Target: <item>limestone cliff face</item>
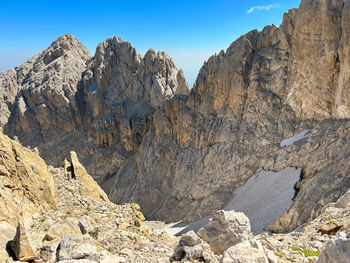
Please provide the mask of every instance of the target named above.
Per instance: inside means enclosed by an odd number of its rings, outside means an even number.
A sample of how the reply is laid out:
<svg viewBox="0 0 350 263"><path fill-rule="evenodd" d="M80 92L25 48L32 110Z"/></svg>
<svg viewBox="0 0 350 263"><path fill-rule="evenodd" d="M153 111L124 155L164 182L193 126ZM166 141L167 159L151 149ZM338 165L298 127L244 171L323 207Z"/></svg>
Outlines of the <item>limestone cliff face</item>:
<svg viewBox="0 0 350 263"><path fill-rule="evenodd" d="M6 72L0 74L1 89L2 119L2 126L8 124L10 130L21 136L31 137L32 140L49 140L51 136L60 133L68 133L73 131L75 120L74 114L78 111L77 106L74 102L74 97L77 90L77 85L81 78L81 75L89 58L89 53L85 47L74 37L70 35L64 35L52 43L51 46L32 58L22 65ZM35 130L41 130L41 132L35 132Z"/></svg>
<svg viewBox="0 0 350 263"><path fill-rule="evenodd" d="M183 75L182 71L177 69L172 59L164 52L156 52L151 49L142 58L128 42L122 41L118 36L105 41L97 47L95 56L88 65L88 69L83 73L82 110L83 124L87 142L85 149L90 154L83 156L89 170L96 175L103 175L116 172L128 156L136 151L150 124L150 117L156 108L163 103L166 98L170 98L176 94L187 94L189 89ZM96 161L89 165L91 158Z"/></svg>
<svg viewBox="0 0 350 263"><path fill-rule="evenodd" d="M343 118L349 117L349 101L350 97L349 90L349 36L350 2L342 0L324 0L312 1L303 0L297 12L295 20L295 29L291 40L290 61L290 76L288 80L288 93L286 102L292 106L298 116L302 118L313 118L320 119L328 117Z"/></svg>
<svg viewBox="0 0 350 263"><path fill-rule="evenodd" d="M274 231L291 230L319 213L324 205L335 200L350 187L347 144L350 112L349 105L349 51L350 2L346 0L303 0L298 8L285 13L281 27L267 26L260 32L252 31L233 42L227 50L213 56L203 65L193 88L190 92L182 73L167 54L150 50L142 58L129 43L117 37L106 40L97 47L95 56L90 59L86 50L74 37L67 35L60 38L47 49L20 67L0 74L1 93L0 102L1 112L0 121L9 135L16 136L26 145L37 146L42 156L51 163L58 164L74 149L90 174L98 176L101 186L107 191L111 200L116 202L133 201L139 203L147 216L167 221L194 220L211 214L228 204L234 189L241 185L260 168L267 170L281 170L288 166L303 167L303 177L296 187L298 191L293 206L267 228ZM281 141L308 128L312 130L307 138L287 147L281 146Z"/></svg>
<svg viewBox="0 0 350 263"><path fill-rule="evenodd" d="M0 74L1 94L0 102L1 116L1 124L7 134L18 137L23 144L38 148L43 157L51 164L60 165L71 150L77 151L83 163L87 165L87 170L95 176L107 175L115 173L130 154L136 151L149 125L149 117L153 112L166 98L170 98L176 94L187 94L189 89L181 70L177 69L173 61L166 53L149 50L142 58L130 44L116 37L104 41L97 47L95 56L91 58L86 48L71 35L64 35L58 39L48 48L28 61L23 65L12 70Z"/></svg>
<svg viewBox="0 0 350 263"><path fill-rule="evenodd" d="M168 221L184 219L190 221L211 214L219 208L223 208L230 198L234 189L241 185L261 167L271 167L274 162L274 156L283 138L292 136L299 121L291 107L284 103L283 97L286 93L286 85L289 74L288 63L288 50L293 27L293 21L296 11L292 10L287 14L280 29L273 26L266 27L262 32L253 31L241 37L226 50L212 57L203 65L193 89L188 97L178 96L167 102L153 114L153 126L145 136L138 152L128 160L119 172L111 195L112 201L137 200L141 204L145 213L151 217Z"/></svg>
<svg viewBox="0 0 350 263"><path fill-rule="evenodd" d="M0 174L1 178L0 221L5 221L16 227L21 216L30 216L35 211L40 211L43 209L54 209L56 206L56 194L53 177L48 171L47 165L38 155L27 149L25 149L17 142L11 140L0 131Z"/></svg>
<svg viewBox="0 0 350 263"><path fill-rule="evenodd" d="M290 231L318 213L324 205L335 200L349 188L346 144L348 140L346 120L317 121L333 116L339 118L348 117L347 104L349 85L341 80L347 78L346 45L342 44L347 34L344 24L347 20L349 1L302 1L300 7L286 13L280 27L268 26L261 32L253 31L239 38L226 50L210 58L201 69L194 87L189 96L178 96L167 102L153 114L153 125L145 136L137 153L128 159L119 172L110 196L115 201L135 200L139 202L149 217L171 221L184 219L190 221L213 213L228 202L234 189L242 184L260 168L275 170L280 170L288 166L303 167L303 178L297 187L299 191L291 208L268 228L275 231ZM311 135L305 140L287 148L279 146L282 140L307 128L313 129ZM322 23L317 20L320 16Z"/></svg>

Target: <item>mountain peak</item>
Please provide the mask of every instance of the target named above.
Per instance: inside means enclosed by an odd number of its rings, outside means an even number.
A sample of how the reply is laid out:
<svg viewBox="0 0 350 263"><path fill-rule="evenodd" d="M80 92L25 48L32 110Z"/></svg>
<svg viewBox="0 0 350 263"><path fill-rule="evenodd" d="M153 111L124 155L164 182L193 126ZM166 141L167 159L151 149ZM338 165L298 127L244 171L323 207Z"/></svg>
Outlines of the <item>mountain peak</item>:
<svg viewBox="0 0 350 263"><path fill-rule="evenodd" d="M56 39L46 50L48 54L45 57L45 64L49 63L53 60L65 54L69 51L73 50L77 52L84 60L88 60L90 56L88 50L81 42L80 43L76 37L70 34L64 34Z"/></svg>

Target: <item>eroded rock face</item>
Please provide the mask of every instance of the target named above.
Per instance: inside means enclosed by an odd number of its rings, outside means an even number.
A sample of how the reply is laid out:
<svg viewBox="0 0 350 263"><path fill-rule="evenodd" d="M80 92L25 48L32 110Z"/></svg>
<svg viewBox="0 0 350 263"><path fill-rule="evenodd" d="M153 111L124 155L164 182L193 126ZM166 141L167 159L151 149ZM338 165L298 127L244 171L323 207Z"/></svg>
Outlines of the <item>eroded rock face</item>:
<svg viewBox="0 0 350 263"><path fill-rule="evenodd" d="M209 58L200 71L193 89L188 96L177 96L163 104L153 115L153 125L146 134L137 152L126 161L119 171L109 196L114 202L133 201L140 203L146 216L169 222L183 220L192 221L214 213L230 201L233 190L245 183L259 168L276 171L291 166L302 168L302 181L298 183L293 205L266 229L279 232L290 231L311 218L317 216L324 205L334 201L350 187L347 162L348 121L342 118L347 116L348 85L341 80L347 73L347 47L342 44L347 38L346 28L349 2L324 0L311 1L303 0L299 9L293 9L286 13L280 27L267 26L261 32L252 31L233 42L227 50ZM306 138L286 147L280 145L282 140L302 132L307 129L312 129ZM333 116L339 119L326 119ZM322 23L316 21L320 16Z"/></svg>
<svg viewBox="0 0 350 263"><path fill-rule="evenodd" d="M302 0L294 21L294 29L291 40L290 59L290 72L287 85L288 91L286 101L295 111L297 116L304 118L312 118L321 119L327 117L345 118L349 116L349 72L349 31L346 29L348 26L350 15L349 11L350 5L349 1L339 0L320 0L316 1Z"/></svg>
<svg viewBox="0 0 350 263"><path fill-rule="evenodd" d="M95 55L87 66L88 68L83 75L84 87L82 91L83 115L83 129L87 140L85 151L76 149L82 161L86 166L88 171L94 175L107 176L107 180L116 173L128 157L136 151L151 123L151 116L156 108L163 103L165 99L170 98L176 94L187 94L189 89L182 72L177 69L172 59L165 52L156 52L152 49L148 50L144 57L138 54L135 49L127 42L122 41L119 37L114 37L103 42L97 47ZM109 190L113 182L104 183L104 177L99 180L104 189Z"/></svg>
<svg viewBox="0 0 350 263"><path fill-rule="evenodd" d="M90 59L88 50L72 35L67 34L54 41L48 48L36 55L20 66L0 74L0 87L1 93L0 97L1 111L1 127L10 121L12 130L22 136L26 134L26 138L30 137L37 140L42 136L45 138L52 134L58 134L58 128L63 131L72 132L72 127L71 122L76 121L72 118L73 112L77 110L76 105L72 104L77 88L77 83L80 81L82 72L85 68L85 64ZM44 130L42 134L32 132L39 127Z"/></svg>
<svg viewBox="0 0 350 263"><path fill-rule="evenodd" d="M298 120L290 106L283 103L288 75L288 50L294 26L293 21L296 11L292 10L286 16L280 29L273 26L266 27L262 32L253 31L241 37L226 50L210 58L201 69L196 82L188 97L178 96L167 102L153 114L153 125L144 138L137 153L128 159L125 164L119 171L110 195L111 201L137 200L149 217L167 221L185 220L190 221L209 215L222 208L229 202L234 189L240 186L260 168L271 166L274 159L273 155L282 139L293 135Z"/></svg>
<svg viewBox="0 0 350 263"><path fill-rule="evenodd" d="M6 124L7 128L11 133L32 141L43 141L54 140L57 135L61 136L74 131L74 127L78 122L76 116L78 112L78 105L74 103L74 99L82 73L86 67L86 63L90 58L88 50L72 35L67 34L59 38L55 41L46 49L33 57L22 65L11 70L0 74L0 77L3 100L12 114L8 116L8 120L3 122L2 127ZM41 133L33 131L40 129ZM2 117L7 115L2 113Z"/></svg>
<svg viewBox="0 0 350 263"><path fill-rule="evenodd" d="M19 143L12 140L5 135L0 130L0 186L1 190L0 209L0 221L5 220L16 228L21 216L30 216L34 210L38 212L50 208L55 208L57 203L56 196L56 192L52 175L48 171L47 164L36 154L30 150L23 148Z"/></svg>

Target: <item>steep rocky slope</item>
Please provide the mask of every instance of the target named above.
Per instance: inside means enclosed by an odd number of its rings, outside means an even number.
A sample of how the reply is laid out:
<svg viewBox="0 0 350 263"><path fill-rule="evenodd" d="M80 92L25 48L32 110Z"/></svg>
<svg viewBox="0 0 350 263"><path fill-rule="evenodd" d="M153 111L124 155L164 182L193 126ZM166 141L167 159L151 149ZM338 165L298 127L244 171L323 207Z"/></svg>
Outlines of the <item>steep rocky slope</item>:
<svg viewBox="0 0 350 263"><path fill-rule="evenodd" d="M325 250L320 262L328 261L336 256L345 262L350 258L345 247L350 244L344 233L350 230L350 191L322 209L320 216L304 225L302 232L269 235L265 233L255 236L251 233L249 220L243 213L218 211L212 220L203 228L198 231L198 236L192 231L179 238L179 244L162 230L153 231L140 210L140 206L134 203L130 204L117 205L110 202L105 194L80 163L75 152L71 152L62 168L49 167L34 151L23 147L17 142L10 139L0 131L0 165L1 169L0 202L0 246L0 262L12 263L16 262L109 263L144 262L232 262L315 262L323 250Z"/></svg>
<svg viewBox="0 0 350 263"><path fill-rule="evenodd" d="M142 58L130 44L116 37L107 40L98 46L94 57L89 58L85 48L72 36L66 35L58 39L47 49L20 67L0 74L0 90L1 124L7 134L18 137L23 144L38 147L43 158L52 164L60 165L71 149L75 150L90 174L95 176L114 202L134 201L140 204L147 217L168 221L197 220L227 206L234 190L245 183L259 169L278 171L290 166L302 168L302 179L295 187L297 191L293 205L266 228L278 232L289 231L317 216L325 205L336 200L350 188L349 153L347 147L349 136L349 50L350 0L302 0L299 9L293 9L286 13L279 28L273 25L265 27L261 32L252 31L233 42L227 50L213 56L205 62L190 93L182 73L167 54L150 50ZM311 129L305 138L286 147L280 142L302 132Z"/></svg>
<svg viewBox="0 0 350 263"><path fill-rule="evenodd" d="M164 235L155 235L151 227L145 221L138 204L130 204L116 205L110 202L105 194L85 170L78 160L75 152L71 152L69 156L71 163L67 170L46 165L44 161L35 153L23 147L17 142L11 140L0 132L0 175L1 179L0 186L0 262L11 262L15 260L37 262L126 262L167 262L173 250L167 241L171 241L170 237Z"/></svg>

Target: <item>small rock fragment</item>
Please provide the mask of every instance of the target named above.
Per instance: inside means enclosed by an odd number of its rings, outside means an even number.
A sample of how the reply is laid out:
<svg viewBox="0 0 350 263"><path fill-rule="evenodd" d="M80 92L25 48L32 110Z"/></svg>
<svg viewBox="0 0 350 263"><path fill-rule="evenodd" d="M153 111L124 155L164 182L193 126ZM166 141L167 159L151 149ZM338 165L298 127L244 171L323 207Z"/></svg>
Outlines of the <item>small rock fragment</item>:
<svg viewBox="0 0 350 263"><path fill-rule="evenodd" d="M16 234L11 244L11 248L15 255L18 260L23 261L29 261L35 259L35 254L27 237L25 228L24 228L23 224L19 223L16 230Z"/></svg>

